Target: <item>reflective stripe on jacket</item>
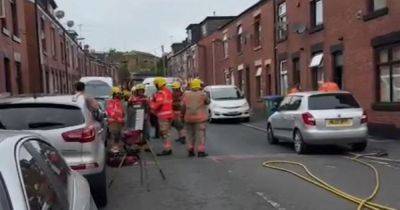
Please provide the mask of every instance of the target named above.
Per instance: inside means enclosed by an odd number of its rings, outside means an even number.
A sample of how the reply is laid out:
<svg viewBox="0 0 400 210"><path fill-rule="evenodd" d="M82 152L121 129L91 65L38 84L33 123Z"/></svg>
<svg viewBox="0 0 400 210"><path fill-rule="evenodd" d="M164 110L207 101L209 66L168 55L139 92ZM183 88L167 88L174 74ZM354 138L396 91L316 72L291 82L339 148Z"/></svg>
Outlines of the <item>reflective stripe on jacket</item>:
<svg viewBox="0 0 400 210"><path fill-rule="evenodd" d="M171 91L168 88L164 87L164 88L156 93L153 98L150 104L150 108L152 109L153 113L155 113L160 120L172 120L174 115L172 106L173 102L173 99Z"/></svg>
<svg viewBox="0 0 400 210"><path fill-rule="evenodd" d="M207 105L209 104L209 100L205 93L202 91L188 91L183 95L184 111L185 115L184 116L185 122L192 123L199 123L207 121L208 117L207 110Z"/></svg>

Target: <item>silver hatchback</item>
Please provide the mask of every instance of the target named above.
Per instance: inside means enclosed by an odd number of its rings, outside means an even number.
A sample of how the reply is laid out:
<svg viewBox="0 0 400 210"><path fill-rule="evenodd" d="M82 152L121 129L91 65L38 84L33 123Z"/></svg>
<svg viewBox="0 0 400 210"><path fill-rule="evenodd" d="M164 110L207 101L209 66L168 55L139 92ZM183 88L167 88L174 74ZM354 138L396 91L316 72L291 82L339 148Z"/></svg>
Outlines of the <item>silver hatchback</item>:
<svg viewBox="0 0 400 210"><path fill-rule="evenodd" d="M64 95L64 96L15 97L0 99L0 130L21 130L33 132L39 134L59 151L63 156L70 167L86 177L89 182L94 199L99 207L105 206L107 202L107 194L105 164L105 150L106 130L102 122L97 121L87 107L85 98L81 96Z"/></svg>
<svg viewBox="0 0 400 210"><path fill-rule="evenodd" d="M277 144L279 140L288 141L293 141L295 150L298 154L306 153L309 145L350 145L353 151L364 151L367 145L367 133L368 133L366 112L362 109L351 93L342 91L336 92L305 92L292 94L284 98L279 107L277 112L272 115L268 120L268 140L270 144Z"/></svg>
<svg viewBox="0 0 400 210"><path fill-rule="evenodd" d="M18 131L0 131L0 152L1 156L0 167L0 210L25 210L48 209L71 210L98 210L91 196L88 183L81 175L76 172L71 170L56 149L46 142L40 136L28 133Z"/></svg>

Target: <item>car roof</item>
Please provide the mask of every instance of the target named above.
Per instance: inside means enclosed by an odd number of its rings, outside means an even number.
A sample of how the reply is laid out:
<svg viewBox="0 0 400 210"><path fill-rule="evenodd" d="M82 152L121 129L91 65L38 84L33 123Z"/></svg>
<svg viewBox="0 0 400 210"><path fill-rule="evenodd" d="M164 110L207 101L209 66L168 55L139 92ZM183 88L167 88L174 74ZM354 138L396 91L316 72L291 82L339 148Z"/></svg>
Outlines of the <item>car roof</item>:
<svg viewBox="0 0 400 210"><path fill-rule="evenodd" d="M205 87L209 89L222 88L236 88L236 86L232 85L213 85Z"/></svg>
<svg viewBox="0 0 400 210"><path fill-rule="evenodd" d="M29 132L23 131L1 130L0 130L0 144L6 140L13 139L20 139L24 137L29 136L36 135Z"/></svg>
<svg viewBox="0 0 400 210"><path fill-rule="evenodd" d="M347 94L351 94L350 92L346 91L332 91L328 92L314 91L309 91L305 92L299 92L291 94L288 95L291 96L303 96L307 97L316 95L333 94L338 93L336 94L341 94L345 93Z"/></svg>
<svg viewBox="0 0 400 210"><path fill-rule="evenodd" d="M31 103L35 104L36 103L40 104L42 103L51 104L64 105L68 105L82 107L85 101L83 96L67 95L59 95L57 96L23 96L9 97L1 99L0 100L0 104L22 104Z"/></svg>
<svg viewBox="0 0 400 210"><path fill-rule="evenodd" d="M111 77L82 77L80 80L80 82L87 83L93 81L101 81L106 83L110 86L112 87L113 85L113 81Z"/></svg>

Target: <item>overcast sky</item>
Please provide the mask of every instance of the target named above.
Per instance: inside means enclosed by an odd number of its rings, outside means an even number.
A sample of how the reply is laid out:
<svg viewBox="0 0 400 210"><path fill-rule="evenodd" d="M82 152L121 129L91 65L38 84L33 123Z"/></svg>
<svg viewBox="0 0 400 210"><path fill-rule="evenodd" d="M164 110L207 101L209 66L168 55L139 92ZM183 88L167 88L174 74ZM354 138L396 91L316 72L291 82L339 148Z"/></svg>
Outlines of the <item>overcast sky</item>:
<svg viewBox="0 0 400 210"><path fill-rule="evenodd" d="M60 10L64 10L66 15L62 22L64 23L69 20L74 20L75 24L74 29L87 39L83 42L100 51L105 51L111 48L115 48L122 51L135 50L144 51L159 55L161 50L161 45L165 45L168 51L172 42L177 42L183 40L186 36L185 27L191 23L196 23L201 21L207 16L211 16L215 10L217 15L226 16L237 15L259 0L56 0Z"/></svg>

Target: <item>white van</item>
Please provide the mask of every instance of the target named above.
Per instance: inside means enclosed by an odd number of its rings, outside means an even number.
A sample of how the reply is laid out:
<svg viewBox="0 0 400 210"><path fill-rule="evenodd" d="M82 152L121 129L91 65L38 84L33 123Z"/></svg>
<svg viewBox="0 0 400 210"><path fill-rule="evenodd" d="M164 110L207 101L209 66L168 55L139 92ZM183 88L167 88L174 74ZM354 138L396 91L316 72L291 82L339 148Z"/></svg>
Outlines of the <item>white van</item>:
<svg viewBox="0 0 400 210"><path fill-rule="evenodd" d="M218 85L216 86L207 86L205 89L206 93L209 95L211 102L209 106L209 118L210 122L220 119L241 119L247 122L250 120L250 108L249 104L247 100L242 93L236 86L228 85Z"/></svg>

